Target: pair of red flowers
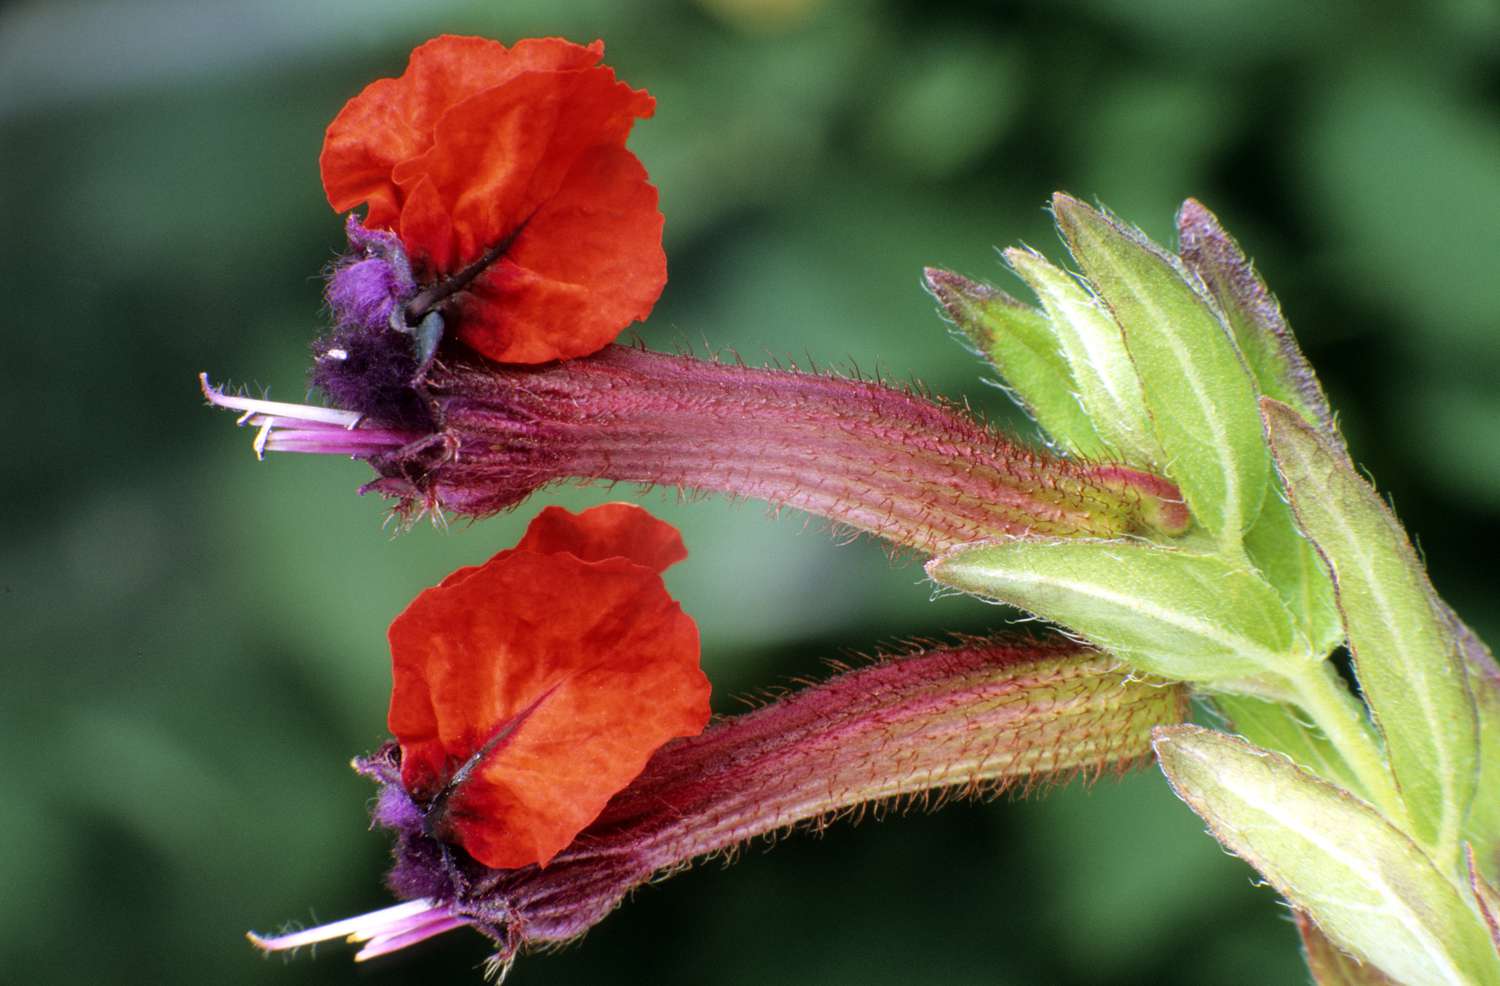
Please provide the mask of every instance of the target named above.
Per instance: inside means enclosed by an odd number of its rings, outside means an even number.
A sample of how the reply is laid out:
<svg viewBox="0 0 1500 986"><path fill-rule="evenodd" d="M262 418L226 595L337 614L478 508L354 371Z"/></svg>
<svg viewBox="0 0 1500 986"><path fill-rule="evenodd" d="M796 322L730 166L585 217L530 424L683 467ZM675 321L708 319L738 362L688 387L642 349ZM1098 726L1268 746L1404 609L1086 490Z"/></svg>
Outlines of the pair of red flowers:
<svg viewBox="0 0 1500 986"><path fill-rule="evenodd" d="M388 723L401 748L403 783L435 834L496 869L546 863L575 837L668 739L700 733L709 719L707 680L699 669L697 628L667 593L659 573L686 555L677 531L636 506L611 504L576 515L551 507L539 514L520 543L480 566L462 569L420 595L390 627L394 685ZM443 298L445 318L455 339L496 362L538 363L596 352L652 309L666 276L656 192L639 161L623 146L634 121L652 114L653 98L620 82L599 62L604 48L551 39L523 41L510 48L486 39L444 36L417 47L403 76L374 82L346 105L329 127L320 162L325 192L336 211L367 206L363 225L397 233L420 287Z"/></svg>

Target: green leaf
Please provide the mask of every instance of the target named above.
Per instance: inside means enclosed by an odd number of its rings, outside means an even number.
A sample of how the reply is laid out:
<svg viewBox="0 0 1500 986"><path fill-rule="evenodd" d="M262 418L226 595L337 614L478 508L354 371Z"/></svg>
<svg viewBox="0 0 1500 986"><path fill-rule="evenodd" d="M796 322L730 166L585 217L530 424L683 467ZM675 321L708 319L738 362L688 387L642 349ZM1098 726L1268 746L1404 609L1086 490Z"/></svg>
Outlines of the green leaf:
<svg viewBox="0 0 1500 986"><path fill-rule="evenodd" d="M1406 835L1397 829L1363 801L1305 772L1284 756L1253 747L1241 740L1195 726L1158 727L1154 750L1175 792L1203 818L1221 844L1250 863L1293 905L1307 912L1334 944L1400 982L1414 986L1500 984L1500 966L1482 923L1455 886Z"/></svg>
<svg viewBox="0 0 1500 986"><path fill-rule="evenodd" d="M1329 402L1313 370L1299 348L1277 302L1235 240L1222 227L1216 217L1198 201L1189 198L1178 211L1179 255L1189 270L1198 276L1218 305L1261 394L1278 400L1298 410L1304 418L1340 442Z"/></svg>
<svg viewBox="0 0 1500 986"><path fill-rule="evenodd" d="M962 548L928 562L927 573L938 583L1010 603L1065 627L1138 668L1174 679L1207 682L1246 678L1260 673L1297 674L1316 659L1275 591L1253 573L1212 556L1126 541L1022 539Z"/></svg>
<svg viewBox="0 0 1500 986"><path fill-rule="evenodd" d="M1464 825L1463 838L1473 847L1479 873L1492 884L1500 883L1500 669L1487 645L1449 607L1439 601L1440 608L1445 612L1467 666L1468 680L1475 702L1479 732L1479 772L1475 797Z"/></svg>
<svg viewBox="0 0 1500 986"><path fill-rule="evenodd" d="M1316 550L1297 527L1289 505L1281 496L1279 486L1265 501L1259 518L1245 536L1244 547L1252 563L1281 596L1318 653L1326 655L1344 641L1344 630L1332 583Z"/></svg>
<svg viewBox="0 0 1500 986"><path fill-rule="evenodd" d="M1144 402L1140 380L1126 350L1119 327L1070 276L1034 252L1012 248L1003 253L1011 268L1033 289L1051 321L1051 325L1076 384L1077 399L1113 457L1140 466L1160 466L1164 456L1155 439Z"/></svg>
<svg viewBox="0 0 1500 986"><path fill-rule="evenodd" d="M1294 919L1303 942L1304 955L1316 986L1400 986L1375 967L1362 963L1333 944L1304 912L1295 911Z"/></svg>
<svg viewBox="0 0 1500 986"><path fill-rule="evenodd" d="M941 269L929 268L924 271L926 283L957 329L996 367L1013 399L1054 441L1071 452L1090 457L1101 457L1106 450L1077 397L1074 378L1046 316L998 289Z"/></svg>
<svg viewBox="0 0 1500 986"><path fill-rule="evenodd" d="M1227 720L1231 729L1254 745L1288 755L1300 766L1326 780L1351 790L1359 790L1359 783L1339 752L1316 727L1302 720L1297 710L1284 703L1243 695L1215 694L1212 701Z"/></svg>
<svg viewBox="0 0 1500 986"><path fill-rule="evenodd" d="M1261 401L1271 445L1300 527L1317 546L1333 579L1360 685L1374 719L1384 735L1391 768L1411 820L1411 830L1445 868L1456 869L1460 831L1477 785L1478 726L1458 643L1402 527L1369 484L1356 474L1344 452L1287 405L1266 398Z"/></svg>
<svg viewBox="0 0 1500 986"><path fill-rule="evenodd" d="M1179 484L1196 520L1237 554L1241 536L1256 521L1267 489L1270 469L1250 375L1219 317L1182 275L1173 260L1142 235L1061 192L1052 200L1058 225L1080 267L1123 330L1126 346L1137 370L1158 441L1167 456L1166 474Z"/></svg>

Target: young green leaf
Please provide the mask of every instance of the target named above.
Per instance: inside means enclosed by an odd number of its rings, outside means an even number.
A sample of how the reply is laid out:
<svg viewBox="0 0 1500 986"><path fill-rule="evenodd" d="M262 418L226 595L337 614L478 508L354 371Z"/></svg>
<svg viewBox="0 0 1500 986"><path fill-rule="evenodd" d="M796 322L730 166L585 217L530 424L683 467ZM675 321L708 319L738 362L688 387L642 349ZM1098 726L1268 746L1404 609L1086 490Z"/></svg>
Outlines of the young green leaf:
<svg viewBox="0 0 1500 986"><path fill-rule="evenodd" d="M1212 702L1227 720L1230 728L1255 746L1286 754L1301 767L1332 783L1350 790L1359 790L1359 782L1338 751L1316 727L1304 721L1297 710L1285 703L1244 695L1215 694Z"/></svg>
<svg viewBox="0 0 1500 986"><path fill-rule="evenodd" d="M1259 749L1233 737L1189 725L1157 728L1154 743L1159 762L1177 794L1204 819L1221 844L1250 863L1294 906L1306 911L1335 945L1410 986L1500 984L1500 963L1478 916L1469 908L1456 887L1411 840L1365 802L1295 766L1287 757Z"/></svg>
<svg viewBox="0 0 1500 986"><path fill-rule="evenodd" d="M1455 871L1461 828L1477 785L1478 732L1475 711L1458 645L1445 613L1437 607L1427 577L1400 524L1368 483L1358 476L1340 448L1288 406L1265 397L1262 404L1272 449L1300 527L1319 549L1333 579L1360 685L1376 722L1385 736L1390 765L1416 834L1443 867Z"/></svg>
<svg viewBox="0 0 1500 986"><path fill-rule="evenodd" d="M1297 527L1289 505L1282 497L1279 487L1266 497L1259 519L1245 535L1244 544L1246 553L1257 569L1279 593L1318 653L1327 654L1343 642L1344 632L1331 581L1315 549Z"/></svg>
<svg viewBox="0 0 1500 986"><path fill-rule="evenodd" d="M1316 986L1400 986L1375 967L1360 962L1334 945L1304 912L1294 911L1294 919L1303 943L1304 955Z"/></svg>
<svg viewBox="0 0 1500 986"><path fill-rule="evenodd" d="M1076 384L1047 316L989 285L969 280L951 272L928 267L924 272L926 284L955 326L998 370L1008 391L1027 414L1056 442L1069 451L1090 457L1102 457L1106 450L1079 401Z"/></svg>
<svg viewBox="0 0 1500 986"><path fill-rule="evenodd" d="M1220 319L1167 255L1140 234L1061 192L1054 196L1053 209L1060 229L1080 267L1123 330L1126 346L1137 369L1157 438L1167 457L1166 472L1181 488L1196 520L1236 553L1243 533L1255 522L1268 487L1269 463L1255 405L1254 385L1237 350Z"/></svg>
<svg viewBox="0 0 1500 986"><path fill-rule="evenodd" d="M1177 216L1180 256L1187 267L1198 276L1219 306L1261 393L1290 405L1329 436L1340 442L1329 402L1312 368L1301 352L1277 302L1235 240L1223 228L1214 214L1191 197L1182 204Z"/></svg>
<svg viewBox="0 0 1500 986"><path fill-rule="evenodd" d="M1120 330L1108 313L1100 309L1078 283L1039 254L1011 247L1003 253L1012 270L1031 287L1045 310L1076 385L1077 399L1112 456L1140 466L1159 466L1163 457L1155 440L1143 399L1140 381L1126 351Z"/></svg>
<svg viewBox="0 0 1500 986"><path fill-rule="evenodd" d="M1007 602L1063 626L1140 669L1176 679L1203 682L1225 681L1267 673L1296 674L1316 659L1275 591L1252 572L1233 566L1218 557L1126 541L1020 539L959 548L928 563L927 572L937 583Z"/></svg>
<svg viewBox="0 0 1500 986"><path fill-rule="evenodd" d="M1479 873L1492 884L1500 883L1500 668L1487 645L1452 610L1439 600L1439 606L1447 617L1467 666L1469 685L1474 696L1479 730L1479 771L1475 797L1464 825L1463 838L1473 847Z"/></svg>

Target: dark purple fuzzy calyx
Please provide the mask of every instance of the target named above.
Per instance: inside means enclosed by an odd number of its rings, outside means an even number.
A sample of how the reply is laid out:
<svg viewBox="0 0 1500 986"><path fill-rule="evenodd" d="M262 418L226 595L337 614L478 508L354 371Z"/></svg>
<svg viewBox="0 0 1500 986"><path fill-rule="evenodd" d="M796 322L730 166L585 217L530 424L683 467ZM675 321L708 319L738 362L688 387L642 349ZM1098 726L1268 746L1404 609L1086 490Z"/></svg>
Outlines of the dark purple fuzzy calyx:
<svg viewBox="0 0 1500 986"><path fill-rule="evenodd" d="M418 289L402 244L393 232L367 229L352 215L345 226L350 249L329 274L326 296L333 316L334 329L314 343L311 383L341 409L353 410L384 425L430 431L435 423L420 391L420 378L433 355L443 330L437 314L415 326L408 324L404 309Z"/></svg>

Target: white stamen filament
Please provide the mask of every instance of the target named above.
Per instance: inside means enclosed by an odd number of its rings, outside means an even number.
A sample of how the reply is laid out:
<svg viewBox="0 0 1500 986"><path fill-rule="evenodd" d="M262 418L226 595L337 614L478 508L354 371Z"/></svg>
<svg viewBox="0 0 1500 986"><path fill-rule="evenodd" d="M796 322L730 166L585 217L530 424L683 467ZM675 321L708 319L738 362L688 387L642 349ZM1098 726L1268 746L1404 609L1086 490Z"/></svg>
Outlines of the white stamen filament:
<svg viewBox="0 0 1500 986"><path fill-rule="evenodd" d="M301 452L323 454L345 454L355 458L365 457L401 447L419 436L405 431L382 428L361 427L365 422L364 416L357 412L332 408L231 396L210 384L206 374L200 374L200 383L205 397L212 405L241 411L237 424L257 429L252 445L258 459L263 459L267 451Z"/></svg>
<svg viewBox="0 0 1500 986"><path fill-rule="evenodd" d="M351 429L357 426L362 416L356 412L310 405L304 405L227 395L211 385L205 372L199 375L200 383L205 397L212 405L258 414L289 418L299 422L313 422L337 425Z"/></svg>

